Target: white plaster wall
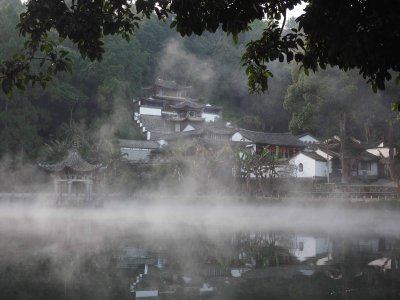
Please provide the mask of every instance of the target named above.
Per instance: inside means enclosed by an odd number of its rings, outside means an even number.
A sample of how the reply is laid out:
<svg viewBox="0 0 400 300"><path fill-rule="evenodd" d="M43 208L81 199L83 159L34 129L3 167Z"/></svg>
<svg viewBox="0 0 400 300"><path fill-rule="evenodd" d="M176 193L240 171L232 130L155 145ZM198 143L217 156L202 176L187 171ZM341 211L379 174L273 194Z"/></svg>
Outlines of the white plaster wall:
<svg viewBox="0 0 400 300"><path fill-rule="evenodd" d="M315 176L322 177L326 177L327 175L327 171L326 173L327 167L327 163L325 162L319 161L315 161Z"/></svg>
<svg viewBox="0 0 400 300"><path fill-rule="evenodd" d="M195 130L195 128L189 124L190 125L188 125L184 128L183 132Z"/></svg>
<svg viewBox="0 0 400 300"><path fill-rule="evenodd" d="M231 137L231 141L240 141L251 142L251 141L245 138L238 132L237 132Z"/></svg>
<svg viewBox="0 0 400 300"><path fill-rule="evenodd" d="M168 142L166 140L162 139L161 139L157 141L159 144L161 149L162 148L166 146L168 146Z"/></svg>
<svg viewBox="0 0 400 300"><path fill-rule="evenodd" d="M161 116L161 113L162 109L160 108L149 107L141 106L139 110L139 113L142 115L148 115L157 116Z"/></svg>
<svg viewBox="0 0 400 300"><path fill-rule="evenodd" d="M385 147L377 147L379 148L367 149L366 151L378 157L382 157L387 158L389 157L389 148ZM395 151L394 152L395 154Z"/></svg>
<svg viewBox="0 0 400 300"><path fill-rule="evenodd" d="M319 149L318 148L315 152L322 157L329 160L328 165L329 173L332 173L332 161L331 163L332 156L326 154L326 153ZM326 162L324 162L323 163L326 167ZM326 173L323 175L326 176Z"/></svg>
<svg viewBox="0 0 400 300"><path fill-rule="evenodd" d="M220 118L221 117L217 114L206 113L202 113L202 118L206 119L205 120L205 122L213 122Z"/></svg>
<svg viewBox="0 0 400 300"><path fill-rule="evenodd" d="M294 164L297 168L296 173L298 178L311 178L315 176L316 169L315 162L314 160L301 153L300 153L290 160L290 163ZM302 163L303 165L303 172L299 172L299 164Z"/></svg>
<svg viewBox="0 0 400 300"><path fill-rule="evenodd" d="M307 259L308 258L315 257L317 253L316 252L316 238L312 237L302 236L298 236L294 238L295 240L294 244L296 249L292 250L293 255L296 256L299 261L303 261ZM300 250L300 244L303 243L303 248L304 249Z"/></svg>

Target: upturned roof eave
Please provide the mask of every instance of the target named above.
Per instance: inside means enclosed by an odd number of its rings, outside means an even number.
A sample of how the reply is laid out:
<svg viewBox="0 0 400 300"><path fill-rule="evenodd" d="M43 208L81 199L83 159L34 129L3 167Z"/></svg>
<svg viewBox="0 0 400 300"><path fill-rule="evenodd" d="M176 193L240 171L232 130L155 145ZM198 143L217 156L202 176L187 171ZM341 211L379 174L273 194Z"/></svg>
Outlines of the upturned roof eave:
<svg viewBox="0 0 400 300"><path fill-rule="evenodd" d="M88 173L92 172L102 167L102 164L92 164L84 160L79 154L76 150L70 150L66 156L59 162L51 164L49 163L39 163L38 165L42 168L50 172L61 172L67 169L71 169L75 172Z"/></svg>

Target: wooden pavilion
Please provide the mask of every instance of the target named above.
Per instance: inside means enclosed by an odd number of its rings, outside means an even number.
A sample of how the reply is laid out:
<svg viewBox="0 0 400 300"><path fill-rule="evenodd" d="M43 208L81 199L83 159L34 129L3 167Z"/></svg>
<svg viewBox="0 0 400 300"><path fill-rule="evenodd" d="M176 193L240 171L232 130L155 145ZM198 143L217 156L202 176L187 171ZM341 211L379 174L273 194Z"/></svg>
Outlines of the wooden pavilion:
<svg viewBox="0 0 400 300"><path fill-rule="evenodd" d="M92 164L83 159L76 149L72 150L69 150L66 156L61 161L54 163L39 163L39 166L51 173L54 180L54 189L57 199L57 204L62 204L68 202L69 204L88 203L94 203L93 190L93 183L97 172L102 166L102 164Z"/></svg>

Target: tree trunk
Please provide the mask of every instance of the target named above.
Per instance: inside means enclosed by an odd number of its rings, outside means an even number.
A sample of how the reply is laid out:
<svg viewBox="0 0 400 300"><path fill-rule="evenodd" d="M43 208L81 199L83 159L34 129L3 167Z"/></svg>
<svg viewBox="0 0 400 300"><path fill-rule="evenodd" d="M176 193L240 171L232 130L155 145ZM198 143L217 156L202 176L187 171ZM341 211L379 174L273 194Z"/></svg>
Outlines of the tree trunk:
<svg viewBox="0 0 400 300"><path fill-rule="evenodd" d="M9 134L8 131L8 100L6 97L5 102L5 108L4 125L4 133L5 131L7 135ZM9 138L7 138L3 141L5 142L5 146L6 154L9 150Z"/></svg>
<svg viewBox="0 0 400 300"><path fill-rule="evenodd" d="M371 139L371 130L369 124L369 122L365 122L364 126L365 134L365 138L367 143L369 143Z"/></svg>
<svg viewBox="0 0 400 300"><path fill-rule="evenodd" d="M70 115L69 126L70 130L72 128L73 118L73 108L74 107L70 108Z"/></svg>
<svg viewBox="0 0 400 300"><path fill-rule="evenodd" d="M392 181L397 184L398 191L400 191L400 186L399 175L396 169L395 161L394 142L395 144L394 138L394 134L393 121L390 120L388 123L388 139L387 137L389 152L389 170L391 178Z"/></svg>
<svg viewBox="0 0 400 300"><path fill-rule="evenodd" d="M330 183L330 169L329 167L330 163L328 151L328 146L327 142L328 141L324 142L324 144L326 152L326 169L327 183Z"/></svg>
<svg viewBox="0 0 400 300"><path fill-rule="evenodd" d="M347 117L345 112L344 111L341 115L340 120L340 159L342 171L341 182L344 183L348 183L349 181L349 173L348 162L345 154L347 149L347 138L346 125L346 121Z"/></svg>

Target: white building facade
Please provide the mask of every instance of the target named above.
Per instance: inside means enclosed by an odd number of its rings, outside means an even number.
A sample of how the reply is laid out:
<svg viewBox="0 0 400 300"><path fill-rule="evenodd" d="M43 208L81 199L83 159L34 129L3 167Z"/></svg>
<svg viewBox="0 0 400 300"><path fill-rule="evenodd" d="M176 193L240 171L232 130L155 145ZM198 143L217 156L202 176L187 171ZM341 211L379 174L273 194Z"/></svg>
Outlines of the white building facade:
<svg viewBox="0 0 400 300"><path fill-rule="evenodd" d="M328 169L329 162L321 156L315 153L311 153L301 152L290 160L290 164L291 164L296 166L296 177L301 178L323 178L327 177Z"/></svg>

